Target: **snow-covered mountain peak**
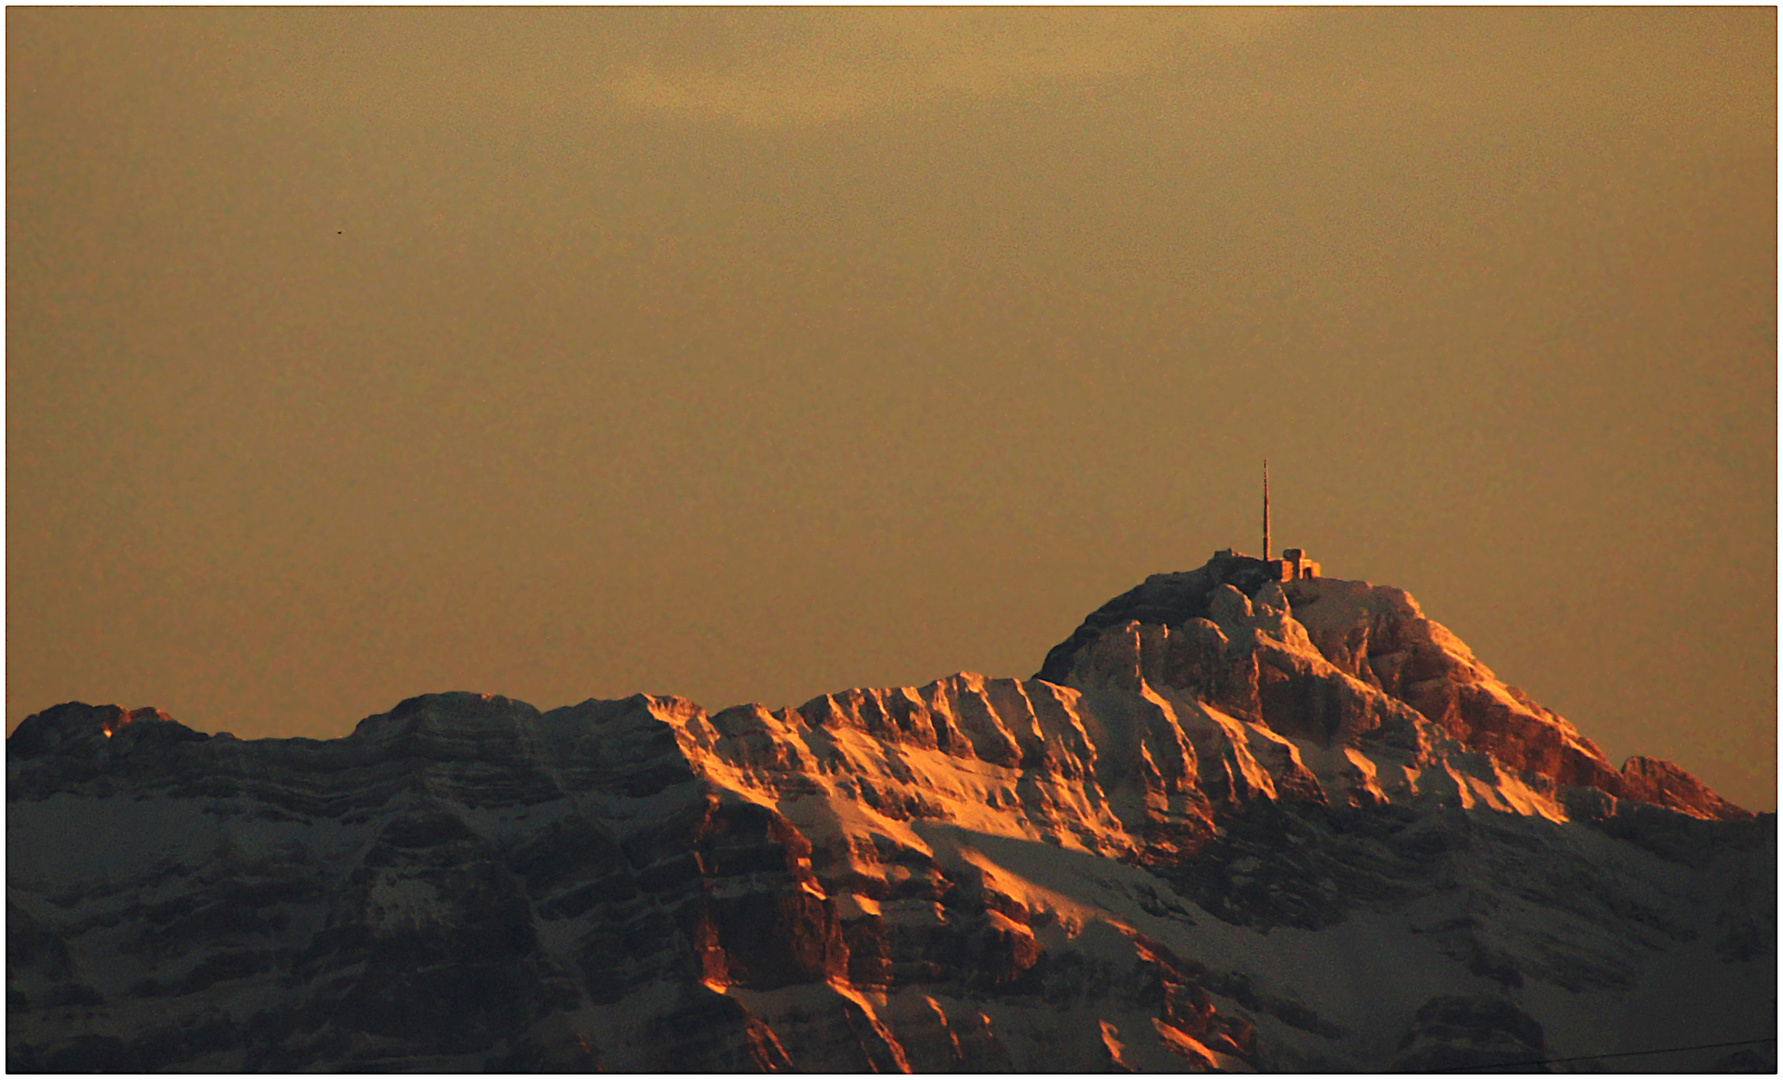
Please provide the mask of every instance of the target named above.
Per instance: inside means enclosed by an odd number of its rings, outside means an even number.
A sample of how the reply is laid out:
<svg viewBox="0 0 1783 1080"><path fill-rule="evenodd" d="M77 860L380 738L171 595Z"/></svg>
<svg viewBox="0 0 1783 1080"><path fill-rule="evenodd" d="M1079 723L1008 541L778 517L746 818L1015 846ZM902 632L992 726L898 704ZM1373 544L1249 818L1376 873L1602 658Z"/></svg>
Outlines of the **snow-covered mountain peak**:
<svg viewBox="0 0 1783 1080"><path fill-rule="evenodd" d="M8 1067L21 1071L392 1070L844 1071L1417 1070L1719 1043L1710 1057L1654 1060L1693 1068L1774 1067L1775 819L1731 807L1674 764L1636 757L1617 770L1565 720L1505 684L1401 589L1316 577L1284 580L1259 560L1226 556L1192 572L1156 575L1091 614L1027 681L962 672L917 687L851 688L782 709L747 703L711 713L687 699L640 694L543 710L497 695L457 692L412 697L334 740L206 737L153 710L67 703L26 719L8 741Z"/></svg>
<svg viewBox="0 0 1783 1080"><path fill-rule="evenodd" d="M1360 751L1397 778L1399 769L1425 770L1437 761L1486 754L1500 772L1532 791L1581 786L1703 817L1747 816L1698 784L1649 780L1654 769L1644 764L1620 772L1573 725L1498 678L1459 638L1426 615L1404 589L1316 576L1283 582L1263 576L1261 560L1215 559L1196 571L1155 576L1092 613L1071 637L1050 652L1038 677L1082 689L1174 688L1232 717L1320 747Z"/></svg>

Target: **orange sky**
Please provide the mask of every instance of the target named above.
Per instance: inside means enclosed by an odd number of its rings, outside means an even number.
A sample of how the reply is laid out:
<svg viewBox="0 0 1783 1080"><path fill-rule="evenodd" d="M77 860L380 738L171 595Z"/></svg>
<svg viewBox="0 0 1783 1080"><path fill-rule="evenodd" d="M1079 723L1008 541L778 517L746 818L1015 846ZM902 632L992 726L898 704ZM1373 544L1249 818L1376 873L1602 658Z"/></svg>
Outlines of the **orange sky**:
<svg viewBox="0 0 1783 1080"><path fill-rule="evenodd" d="M1776 9L197 9L13 8L7 9L7 721L69 699L160 707L200 730L329 737L415 693L458 688L503 693L544 707L641 691L781 705L851 686L920 683L962 669L1026 677L1089 610L1153 572L1196 567L1217 547L1256 548L1259 459L1270 457L1277 545L1306 547L1331 575L1405 586L1501 675L1570 719L1609 753L1668 756L1747 807L1776 807Z"/></svg>

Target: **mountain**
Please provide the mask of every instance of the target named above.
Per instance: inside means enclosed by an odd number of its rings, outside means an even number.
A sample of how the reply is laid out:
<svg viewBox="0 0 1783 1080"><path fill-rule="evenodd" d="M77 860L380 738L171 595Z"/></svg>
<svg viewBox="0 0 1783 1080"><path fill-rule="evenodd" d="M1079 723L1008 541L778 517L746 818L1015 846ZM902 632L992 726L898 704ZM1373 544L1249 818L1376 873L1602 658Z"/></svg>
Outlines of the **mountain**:
<svg viewBox="0 0 1783 1080"><path fill-rule="evenodd" d="M7 741L8 1067L13 1070L833 1071L1416 1070L1591 1058L1559 1068L1776 1070L1776 817L1733 807L1674 764L1636 757L1617 769L1572 725L1500 680L1402 590L1324 577L1282 581L1275 564L1229 555L1191 572L1158 575L1092 613L1028 681L960 673L920 687L844 690L787 710L746 704L710 714L686 699L640 695L543 711L503 697L455 692L411 698L336 740L207 737L152 709L62 704L23 721Z"/></svg>

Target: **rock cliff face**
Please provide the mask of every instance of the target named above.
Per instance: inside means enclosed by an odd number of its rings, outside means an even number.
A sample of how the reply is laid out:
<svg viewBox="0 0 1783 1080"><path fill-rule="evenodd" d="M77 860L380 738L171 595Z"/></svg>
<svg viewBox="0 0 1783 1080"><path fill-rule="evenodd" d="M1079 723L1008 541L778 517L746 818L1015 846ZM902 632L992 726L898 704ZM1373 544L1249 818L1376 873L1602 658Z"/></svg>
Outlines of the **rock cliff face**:
<svg viewBox="0 0 1783 1080"><path fill-rule="evenodd" d="M1286 735L1347 745L1410 739L1414 731L1451 739L1515 772L1565 787L1582 787L1711 819L1750 817L1671 764L1636 756L1619 773L1596 746L1563 719L1499 680L1456 636L1424 616L1411 595L1397 588L1324 578L1268 583L1258 559L1216 560L1194 572L1157 575L1092 614L1070 639L1053 649L1037 678L1084 688L1138 689L1140 683L1185 691L1241 720L1259 722Z"/></svg>
<svg viewBox="0 0 1783 1080"><path fill-rule="evenodd" d="M412 698L334 741L204 736L153 710L65 704L28 718L8 741L8 1068L20 1070L673 1070L976 1071L1428 1069L1720 1044L1711 1050L1610 1060L1616 1068L1774 1067L1776 819L1730 806L1674 765L1636 757L1619 770L1565 721L1504 684L1400 590L1328 579L1269 584L1248 560L1225 560L1186 574L1159 575L1093 614L1029 681L960 674L917 688L847 690L788 710L746 705L711 714L683 699L642 696L552 709L466 692Z"/></svg>

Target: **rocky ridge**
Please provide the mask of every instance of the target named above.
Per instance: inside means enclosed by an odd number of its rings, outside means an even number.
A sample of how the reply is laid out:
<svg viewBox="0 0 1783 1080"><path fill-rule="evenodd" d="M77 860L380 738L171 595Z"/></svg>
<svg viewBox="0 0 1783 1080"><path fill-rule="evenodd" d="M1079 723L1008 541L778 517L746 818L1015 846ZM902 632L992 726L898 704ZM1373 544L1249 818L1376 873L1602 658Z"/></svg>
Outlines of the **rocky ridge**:
<svg viewBox="0 0 1783 1080"><path fill-rule="evenodd" d="M747 704L711 714L685 699L640 695L543 711L498 696L458 693L413 697L338 740L243 740L197 733L156 711L69 703L27 718L8 740L8 1067L23 1070L499 1069L933 1071L1413 1069L1503 1063L1775 1037L1775 818L1734 808L1674 765L1636 757L1618 770L1567 722L1502 682L1401 590L1339 580L1263 581L1261 562L1237 559L1153 578L1092 614L1029 681L960 674L917 688L848 690L786 710ZM1636 1061L1676 1069L1775 1063L1772 1042Z"/></svg>

